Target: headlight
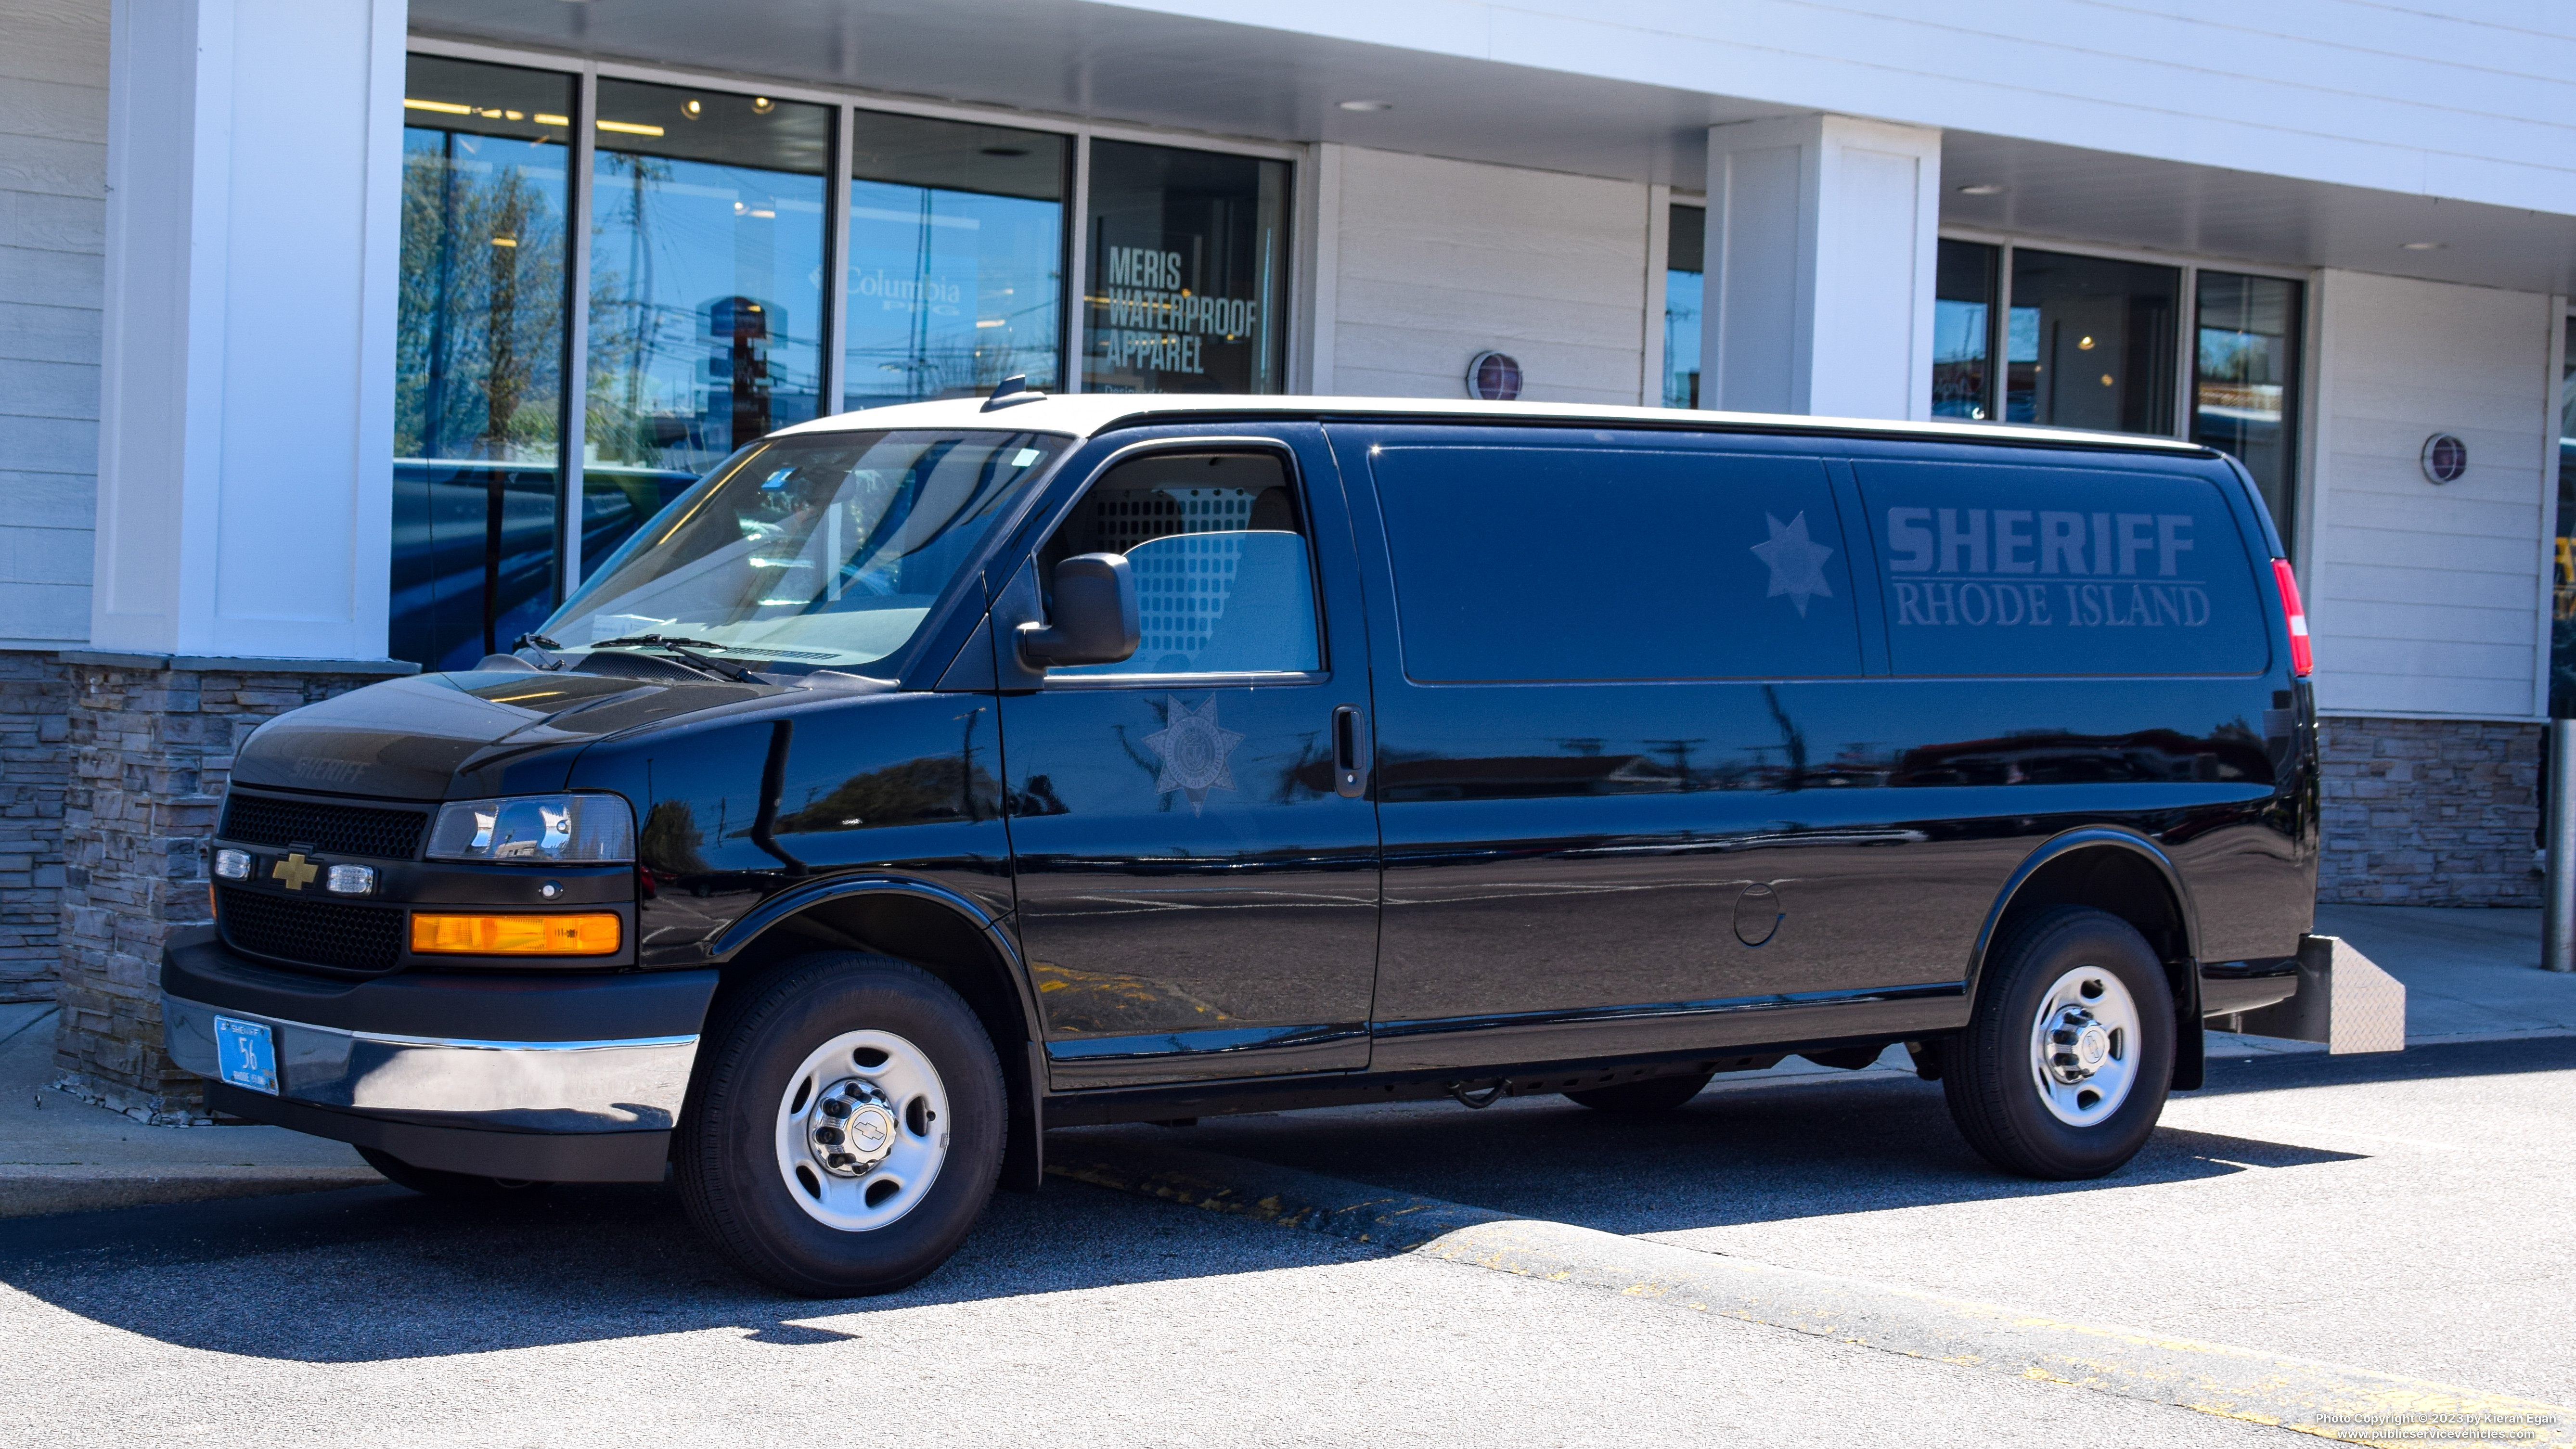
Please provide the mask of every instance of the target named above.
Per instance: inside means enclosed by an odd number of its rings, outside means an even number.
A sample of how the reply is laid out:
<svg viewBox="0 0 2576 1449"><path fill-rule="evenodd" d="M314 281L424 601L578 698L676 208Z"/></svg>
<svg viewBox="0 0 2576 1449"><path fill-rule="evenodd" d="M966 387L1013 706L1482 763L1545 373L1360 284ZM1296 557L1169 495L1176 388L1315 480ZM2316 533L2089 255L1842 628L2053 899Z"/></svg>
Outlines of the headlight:
<svg viewBox="0 0 2576 1449"><path fill-rule="evenodd" d="M548 866L569 863L624 863L635 859L633 810L622 797L604 794L566 794L463 801L444 805L437 818L428 852L430 859Z"/></svg>

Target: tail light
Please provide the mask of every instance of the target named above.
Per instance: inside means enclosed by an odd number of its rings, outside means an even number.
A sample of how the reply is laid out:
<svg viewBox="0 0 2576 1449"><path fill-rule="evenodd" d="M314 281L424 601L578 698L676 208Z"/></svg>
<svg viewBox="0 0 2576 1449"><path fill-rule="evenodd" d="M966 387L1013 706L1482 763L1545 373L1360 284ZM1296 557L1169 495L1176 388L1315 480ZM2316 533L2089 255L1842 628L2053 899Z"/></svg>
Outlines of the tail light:
<svg viewBox="0 0 2576 1449"><path fill-rule="evenodd" d="M2292 671L2297 677L2309 677L2313 671L2313 657L2307 621L2291 565L2286 559L2274 559L2273 565L2290 641Z"/></svg>

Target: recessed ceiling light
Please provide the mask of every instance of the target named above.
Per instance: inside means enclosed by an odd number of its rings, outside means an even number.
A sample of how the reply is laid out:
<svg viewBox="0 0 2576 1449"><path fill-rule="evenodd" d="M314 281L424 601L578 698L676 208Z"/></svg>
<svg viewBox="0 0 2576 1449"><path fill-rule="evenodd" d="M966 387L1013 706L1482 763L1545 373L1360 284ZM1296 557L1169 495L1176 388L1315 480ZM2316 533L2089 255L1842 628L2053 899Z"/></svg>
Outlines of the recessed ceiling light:
<svg viewBox="0 0 2576 1449"><path fill-rule="evenodd" d="M2443 249L2447 247L2446 243L2427 241L2401 243L2402 249L2413 251L2427 251Z"/></svg>
<svg viewBox="0 0 2576 1449"><path fill-rule="evenodd" d="M2001 194L2008 189L2003 185L1996 183L1974 183L1955 188L1960 194L1982 196Z"/></svg>
<svg viewBox="0 0 2576 1449"><path fill-rule="evenodd" d="M1378 112L1393 109L1392 103L1380 100L1346 100L1338 103L1338 109L1351 112Z"/></svg>

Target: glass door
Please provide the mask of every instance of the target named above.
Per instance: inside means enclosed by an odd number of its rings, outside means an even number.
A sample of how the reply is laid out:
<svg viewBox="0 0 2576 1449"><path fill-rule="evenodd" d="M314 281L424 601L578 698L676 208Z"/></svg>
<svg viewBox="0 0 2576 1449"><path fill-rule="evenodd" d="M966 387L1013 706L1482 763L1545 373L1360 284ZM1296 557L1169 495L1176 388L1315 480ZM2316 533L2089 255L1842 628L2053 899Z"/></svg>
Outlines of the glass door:
<svg viewBox="0 0 2576 1449"><path fill-rule="evenodd" d="M2167 435L2173 434L2182 269L2016 247L2013 251L2008 329L2005 420L2074 428Z"/></svg>

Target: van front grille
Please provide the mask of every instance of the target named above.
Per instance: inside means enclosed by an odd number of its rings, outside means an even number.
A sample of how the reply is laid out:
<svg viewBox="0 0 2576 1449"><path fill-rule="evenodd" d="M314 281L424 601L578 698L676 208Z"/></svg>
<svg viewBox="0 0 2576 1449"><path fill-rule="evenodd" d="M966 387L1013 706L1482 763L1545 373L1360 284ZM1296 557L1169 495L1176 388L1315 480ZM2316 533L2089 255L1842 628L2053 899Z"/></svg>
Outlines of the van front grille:
<svg viewBox="0 0 2576 1449"><path fill-rule="evenodd" d="M376 974L392 971L398 966L406 912L401 909L286 898L218 884L218 923L227 942L241 952L334 971Z"/></svg>
<svg viewBox="0 0 2576 1449"><path fill-rule="evenodd" d="M427 814L417 809L362 807L234 793L228 798L220 834L223 839L276 848L300 845L328 854L404 860L416 857Z"/></svg>

